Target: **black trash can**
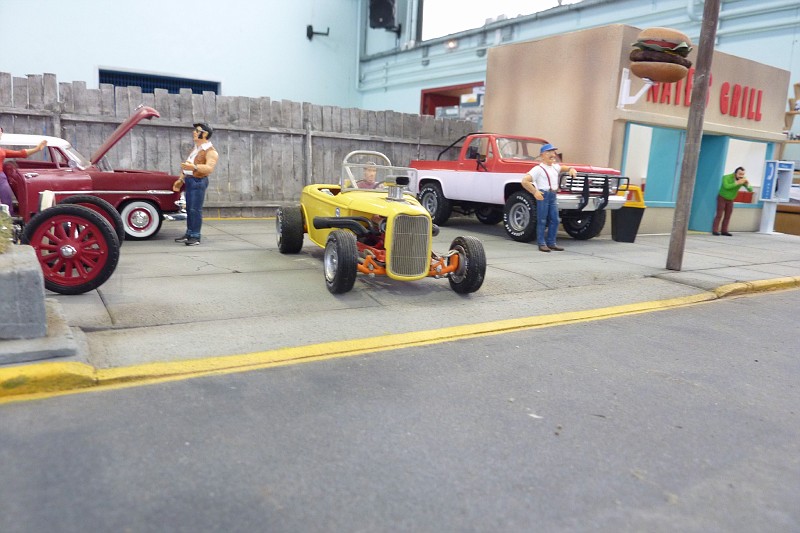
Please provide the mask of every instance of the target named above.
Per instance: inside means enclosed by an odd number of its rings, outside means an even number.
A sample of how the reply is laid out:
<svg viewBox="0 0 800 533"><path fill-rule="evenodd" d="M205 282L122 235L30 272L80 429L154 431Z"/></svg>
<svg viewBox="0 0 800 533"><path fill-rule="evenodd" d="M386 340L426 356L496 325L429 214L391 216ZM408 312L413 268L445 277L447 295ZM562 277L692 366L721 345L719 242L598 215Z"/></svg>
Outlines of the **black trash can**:
<svg viewBox="0 0 800 533"><path fill-rule="evenodd" d="M630 207L624 206L619 209L612 211L611 231L613 240L619 242L634 243L644 212L644 207Z"/></svg>

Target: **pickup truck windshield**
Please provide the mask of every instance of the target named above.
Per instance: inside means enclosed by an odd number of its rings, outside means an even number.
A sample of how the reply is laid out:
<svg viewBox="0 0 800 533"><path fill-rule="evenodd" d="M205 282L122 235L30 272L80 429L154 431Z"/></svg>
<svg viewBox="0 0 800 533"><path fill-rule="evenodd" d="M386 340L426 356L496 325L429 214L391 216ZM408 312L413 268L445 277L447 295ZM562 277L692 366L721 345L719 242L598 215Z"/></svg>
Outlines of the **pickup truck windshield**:
<svg viewBox="0 0 800 533"><path fill-rule="evenodd" d="M497 145L502 159L523 160L535 160L539 155L542 144L531 140L505 137L497 137Z"/></svg>

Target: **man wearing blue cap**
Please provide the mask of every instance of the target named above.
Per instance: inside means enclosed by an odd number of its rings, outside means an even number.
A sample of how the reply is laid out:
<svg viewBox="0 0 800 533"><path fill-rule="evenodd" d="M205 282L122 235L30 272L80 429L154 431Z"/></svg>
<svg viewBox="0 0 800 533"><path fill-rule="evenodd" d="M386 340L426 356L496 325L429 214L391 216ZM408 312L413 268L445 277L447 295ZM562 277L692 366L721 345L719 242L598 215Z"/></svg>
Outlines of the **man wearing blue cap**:
<svg viewBox="0 0 800 533"><path fill-rule="evenodd" d="M556 239L559 222L557 202L557 192L559 188L559 177L562 171L568 173L573 177L577 176L575 168L567 166L563 166L558 163L557 148L548 143L543 145L540 150L541 163L534 167L522 177L522 187L535 197L537 205L537 239L539 250L543 252L560 251L565 250L556 244Z"/></svg>

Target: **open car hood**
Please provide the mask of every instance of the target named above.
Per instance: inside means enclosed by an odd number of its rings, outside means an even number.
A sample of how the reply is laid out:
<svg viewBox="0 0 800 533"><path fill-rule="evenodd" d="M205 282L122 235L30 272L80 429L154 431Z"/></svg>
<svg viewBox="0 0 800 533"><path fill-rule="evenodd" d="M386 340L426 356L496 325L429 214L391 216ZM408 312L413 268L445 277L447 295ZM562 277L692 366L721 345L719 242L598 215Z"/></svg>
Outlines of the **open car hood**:
<svg viewBox="0 0 800 533"><path fill-rule="evenodd" d="M145 119L157 118L161 116L155 109L145 106L139 106L132 115L119 125L111 135L98 149L91 157L91 162L96 165L118 141L122 138L138 123Z"/></svg>

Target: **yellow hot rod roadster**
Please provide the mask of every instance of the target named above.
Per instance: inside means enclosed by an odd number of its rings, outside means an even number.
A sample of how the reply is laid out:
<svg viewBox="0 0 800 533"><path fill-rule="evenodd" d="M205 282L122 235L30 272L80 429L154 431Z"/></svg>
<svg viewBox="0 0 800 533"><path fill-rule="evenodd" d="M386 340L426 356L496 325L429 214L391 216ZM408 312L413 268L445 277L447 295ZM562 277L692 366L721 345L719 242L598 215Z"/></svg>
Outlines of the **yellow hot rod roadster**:
<svg viewBox="0 0 800 533"><path fill-rule="evenodd" d="M311 184L302 190L300 205L279 208L276 215L277 248L284 254L300 253L306 232L311 241L324 249L324 276L328 290L335 295L352 290L358 273L373 276L387 276L395 280L408 281L429 277L448 278L451 288L458 293L472 293L480 288L485 277L486 259L482 243L472 236L459 236L454 239L447 254L438 254L432 251L432 241L440 229L432 223L430 214L408 190L409 182L417 179L416 169L394 166L383 153L371 151L355 151L345 156L339 184Z"/></svg>

